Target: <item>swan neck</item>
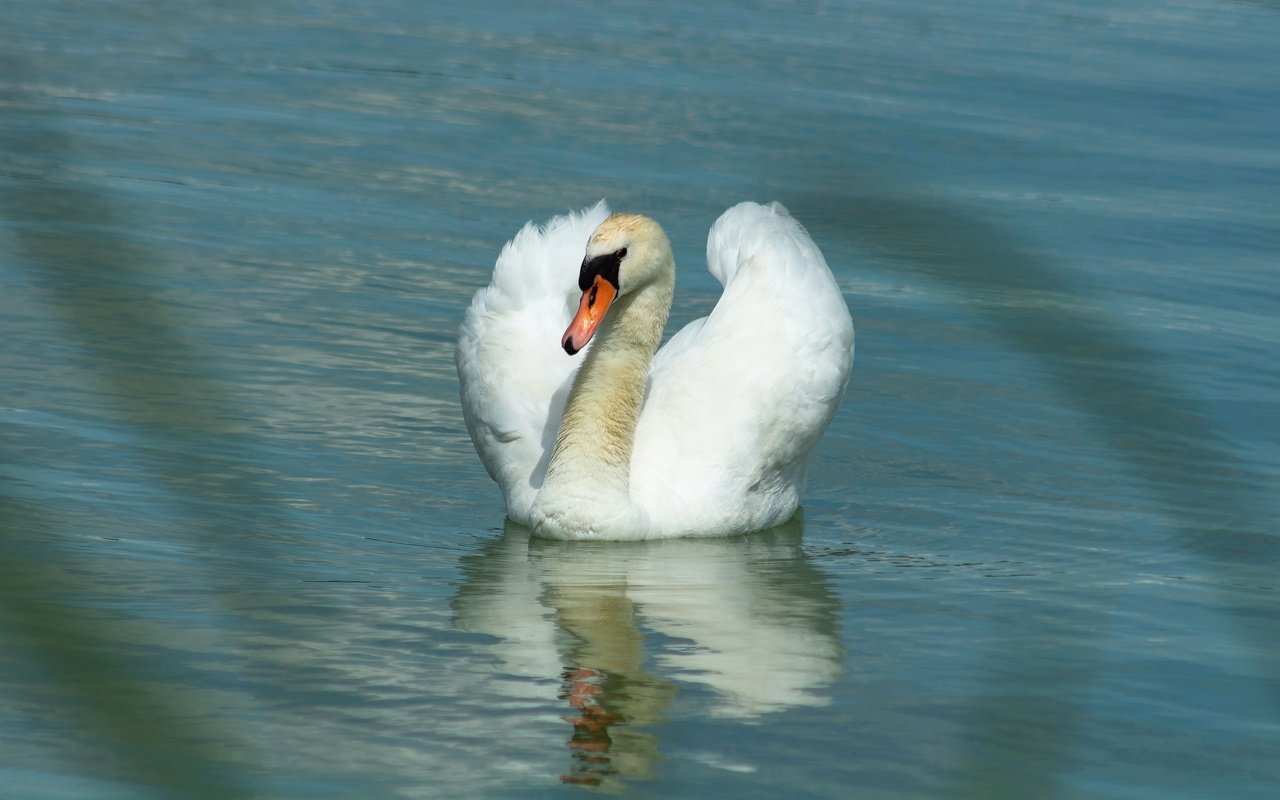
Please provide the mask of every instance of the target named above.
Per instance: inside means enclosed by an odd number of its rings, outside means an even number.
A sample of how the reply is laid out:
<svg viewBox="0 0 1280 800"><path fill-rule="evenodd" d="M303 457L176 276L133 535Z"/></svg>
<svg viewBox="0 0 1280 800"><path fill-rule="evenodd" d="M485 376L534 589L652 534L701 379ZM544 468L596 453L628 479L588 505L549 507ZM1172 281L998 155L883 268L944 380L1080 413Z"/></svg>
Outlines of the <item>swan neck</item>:
<svg viewBox="0 0 1280 800"><path fill-rule="evenodd" d="M650 362L660 341L672 299L674 264L669 279L657 281L616 300L576 376L566 407L544 485L589 487L601 502L629 501L630 467L636 428L643 401Z"/></svg>

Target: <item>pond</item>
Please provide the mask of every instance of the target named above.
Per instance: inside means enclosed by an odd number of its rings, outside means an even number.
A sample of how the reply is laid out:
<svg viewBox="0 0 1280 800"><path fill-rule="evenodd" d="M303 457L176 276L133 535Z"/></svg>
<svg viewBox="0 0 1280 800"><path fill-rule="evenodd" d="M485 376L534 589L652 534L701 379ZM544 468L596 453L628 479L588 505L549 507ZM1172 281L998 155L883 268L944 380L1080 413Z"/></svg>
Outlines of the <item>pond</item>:
<svg viewBox="0 0 1280 800"><path fill-rule="evenodd" d="M487 0L447 8L404 0L238 3L10 1L0 39L0 631L0 784L20 798L285 798L572 797L595 791L645 797L1271 797L1280 778L1280 543L1276 523L1280 468L1280 216L1280 6L1265 2L878 2L542 3L533 11ZM782 201L824 250L855 320L858 352L844 403L811 462L803 511L780 529L725 539L616 543L542 542L511 523L463 428L453 357L462 312L517 229L599 201L656 217L670 234L680 272L667 336L712 309L720 290L703 262L708 226L741 200Z"/></svg>

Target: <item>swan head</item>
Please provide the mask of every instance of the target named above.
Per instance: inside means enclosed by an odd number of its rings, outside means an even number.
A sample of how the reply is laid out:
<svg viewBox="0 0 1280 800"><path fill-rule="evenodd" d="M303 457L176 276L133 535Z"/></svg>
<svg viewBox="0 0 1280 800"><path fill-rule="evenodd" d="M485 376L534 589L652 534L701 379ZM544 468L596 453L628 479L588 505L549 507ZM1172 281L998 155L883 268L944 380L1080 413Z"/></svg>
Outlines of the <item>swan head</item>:
<svg viewBox="0 0 1280 800"><path fill-rule="evenodd" d="M617 298L660 282L674 281L674 264L670 244L661 226L651 218L639 214L615 213L605 219L589 238L580 270L578 283L582 296L578 310L562 338L562 346L569 355L574 355L586 346L603 321L608 310Z"/></svg>

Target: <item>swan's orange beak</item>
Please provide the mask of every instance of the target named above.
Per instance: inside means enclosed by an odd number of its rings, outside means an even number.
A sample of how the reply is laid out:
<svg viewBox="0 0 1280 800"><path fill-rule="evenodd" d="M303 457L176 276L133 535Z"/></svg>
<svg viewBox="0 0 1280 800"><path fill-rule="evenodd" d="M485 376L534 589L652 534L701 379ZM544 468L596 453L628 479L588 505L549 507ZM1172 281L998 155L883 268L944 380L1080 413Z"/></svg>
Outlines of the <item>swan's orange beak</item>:
<svg viewBox="0 0 1280 800"><path fill-rule="evenodd" d="M611 304L619 292L609 280L597 275L589 287L583 293L579 308L566 330L562 340L562 346L569 355L574 355L586 346L598 328Z"/></svg>

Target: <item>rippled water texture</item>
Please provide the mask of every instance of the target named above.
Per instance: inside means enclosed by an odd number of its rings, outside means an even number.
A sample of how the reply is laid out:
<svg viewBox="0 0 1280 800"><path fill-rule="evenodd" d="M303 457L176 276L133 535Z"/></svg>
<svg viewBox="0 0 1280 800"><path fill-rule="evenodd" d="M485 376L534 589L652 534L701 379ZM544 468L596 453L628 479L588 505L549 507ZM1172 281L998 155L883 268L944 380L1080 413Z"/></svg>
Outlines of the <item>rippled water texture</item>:
<svg viewBox="0 0 1280 800"><path fill-rule="evenodd" d="M1271 2L578 4L363 2L160 3L9 0L0 42L0 795L18 798L574 797L593 790L656 797L1266 798L1280 785L1279 487L1280 7ZM669 333L711 308L719 289L701 264L707 226L741 199L783 201L826 251L858 325L858 356L845 404L814 458L803 515L780 529L737 539L626 544L540 542L504 522L499 494L479 465L462 426L452 359L460 313L515 229L600 199L662 220L682 266Z"/></svg>

